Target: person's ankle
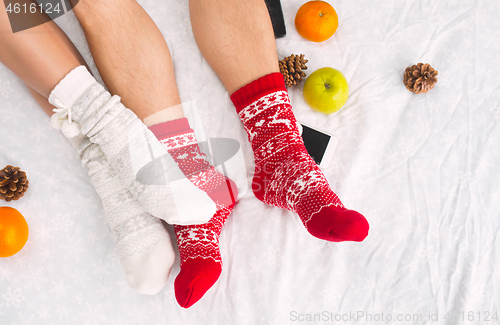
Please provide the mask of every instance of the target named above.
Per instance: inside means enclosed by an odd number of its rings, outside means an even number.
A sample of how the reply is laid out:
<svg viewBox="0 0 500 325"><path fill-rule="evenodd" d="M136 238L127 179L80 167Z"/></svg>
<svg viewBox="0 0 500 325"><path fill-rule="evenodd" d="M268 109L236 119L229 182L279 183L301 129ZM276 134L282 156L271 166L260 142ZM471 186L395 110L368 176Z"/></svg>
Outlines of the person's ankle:
<svg viewBox="0 0 500 325"><path fill-rule="evenodd" d="M182 104L179 104L168 108L152 114L144 118L143 121L148 128L152 126L161 124L167 122L184 118L183 107L182 109Z"/></svg>

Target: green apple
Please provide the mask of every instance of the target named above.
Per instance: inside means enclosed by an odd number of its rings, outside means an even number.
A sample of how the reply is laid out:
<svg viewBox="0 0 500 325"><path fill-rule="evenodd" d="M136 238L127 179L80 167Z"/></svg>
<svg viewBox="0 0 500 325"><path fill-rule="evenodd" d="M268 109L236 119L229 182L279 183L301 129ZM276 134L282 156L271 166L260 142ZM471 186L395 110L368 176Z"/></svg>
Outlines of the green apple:
<svg viewBox="0 0 500 325"><path fill-rule="evenodd" d="M324 67L313 72L306 80L303 89L303 95L306 102L312 109L325 114L330 114L339 110L347 101L349 94L349 88L347 80L340 70L329 67Z"/></svg>

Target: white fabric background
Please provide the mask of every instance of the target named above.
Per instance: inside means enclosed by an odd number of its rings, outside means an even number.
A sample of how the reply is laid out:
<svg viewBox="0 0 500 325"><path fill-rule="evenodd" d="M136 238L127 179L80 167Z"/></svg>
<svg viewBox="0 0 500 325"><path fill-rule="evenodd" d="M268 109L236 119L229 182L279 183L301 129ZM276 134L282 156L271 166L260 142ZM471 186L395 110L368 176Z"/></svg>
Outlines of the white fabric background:
<svg viewBox="0 0 500 325"><path fill-rule="evenodd" d="M315 44L300 37L294 28L294 15L304 1L284 0L283 4L288 36L277 41L280 58L292 54L305 54L310 72L327 65L341 70L349 81L351 93L345 108L329 117L313 111L303 102L301 86L290 91L295 113L300 121L326 131L340 139L331 167L325 172L332 186L347 207L363 212L371 224L370 234L363 243L327 243L308 234L295 214L262 204L250 192L237 204L220 237L224 269L218 283L196 304L186 311L176 304L172 283L179 270L177 260L166 288L155 296L142 296L127 288L99 201L83 168L63 136L50 128L48 117L39 109L20 80L4 67L0 65L0 168L8 164L19 166L29 175L30 189L20 201L0 204L15 207L25 215L30 228L29 242L18 255L0 260L0 324L296 324L330 324L334 321L294 321L294 316L326 312L340 315L365 311L374 315L422 314L423 319L411 321L373 322L363 318L341 322L347 324L396 323L401 324L429 324L428 313L438 314L440 324L477 323L490 313L490 323L500 323L491 318L495 311L500 319L500 239L499 166L500 128L500 4L496 1L437 0L433 1L331 1L341 19L337 33L325 43ZM154 19L170 46L182 100L197 100L208 136L234 137L243 144L249 178L253 173L251 149L226 91L199 52L191 32L187 0L158 1L146 0L140 2ZM405 67L418 62L428 62L439 71L437 86L427 94L413 95L405 89L402 80ZM64 29L96 73L82 30L71 12L56 21ZM475 320L466 320L471 310Z"/></svg>

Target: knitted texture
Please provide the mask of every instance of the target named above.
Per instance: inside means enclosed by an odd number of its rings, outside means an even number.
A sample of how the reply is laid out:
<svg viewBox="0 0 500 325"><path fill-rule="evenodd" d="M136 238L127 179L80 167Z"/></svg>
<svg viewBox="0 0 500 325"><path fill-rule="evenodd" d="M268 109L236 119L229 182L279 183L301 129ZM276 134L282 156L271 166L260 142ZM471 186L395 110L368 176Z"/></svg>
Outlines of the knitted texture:
<svg viewBox="0 0 500 325"><path fill-rule="evenodd" d="M233 181L217 171L209 162L207 157L201 150L197 142L194 131L190 127L187 118L177 119L149 127L150 129L160 142L165 145L167 150L185 176L198 188L204 191L216 204L218 209L232 205L235 201L237 197L237 188Z"/></svg>
<svg viewBox="0 0 500 325"><path fill-rule="evenodd" d="M256 167L252 184L252 188L257 198L270 205L296 212L306 228L313 236L330 241L362 241L367 235L369 226L365 218L358 212L346 209L338 197L331 189L325 176L307 152L299 132L281 73L274 73L263 77L238 90L231 97L246 131L254 153Z"/></svg>
<svg viewBox="0 0 500 325"><path fill-rule="evenodd" d="M201 299L206 292L213 286L219 277L222 270L222 259L220 253L219 242L219 238L222 228L233 208L233 205L219 209L207 224L187 226L177 225L174 228L177 239L181 261L180 264L181 270L174 283L176 298L179 304L184 308L188 308Z"/></svg>
<svg viewBox="0 0 500 325"><path fill-rule="evenodd" d="M156 294L165 286L170 270L175 258L169 235L161 223L160 219L153 217L145 211L139 203L124 186L119 177L107 161L102 151L98 145L92 143L86 137L77 141L70 139L82 161L82 165L87 169L91 182L102 201L106 219L110 228L112 238L116 245L121 264L126 276L126 280L130 287L140 294Z"/></svg>
<svg viewBox="0 0 500 325"><path fill-rule="evenodd" d="M120 177L126 187L145 208L147 212L172 224L197 224L207 222L212 217L216 210L216 205L207 194L197 188L188 180L184 176L163 146L132 111L126 108L120 101L120 97L113 96L90 75L85 67L81 66L73 70L58 84L49 97L49 101L58 108L59 119L66 117L72 126L77 125L81 133L88 136L91 142L98 144L105 155L108 161ZM64 124L61 131L66 134L74 132L65 132Z"/></svg>
<svg viewBox="0 0 500 325"><path fill-rule="evenodd" d="M176 298L179 304L184 308L188 308L198 301L213 285L219 277L222 270L222 261L219 248L219 237L223 226L233 208L237 195L236 185L229 179L215 170L201 150L197 142L194 132L190 127L187 119L184 118L155 125L150 128L160 142L164 144L168 151L183 173L191 182L210 196L217 206L217 211L208 223L188 226L176 225L174 228L178 243L181 260L180 264L181 270L174 283Z"/></svg>

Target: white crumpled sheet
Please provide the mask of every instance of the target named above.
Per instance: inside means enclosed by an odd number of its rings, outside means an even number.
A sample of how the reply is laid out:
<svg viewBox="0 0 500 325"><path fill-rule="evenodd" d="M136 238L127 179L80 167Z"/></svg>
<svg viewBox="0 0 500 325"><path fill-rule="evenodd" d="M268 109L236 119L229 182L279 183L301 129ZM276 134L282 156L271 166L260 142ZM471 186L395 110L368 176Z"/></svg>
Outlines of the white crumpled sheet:
<svg viewBox="0 0 500 325"><path fill-rule="evenodd" d="M312 43L298 36L293 23L296 11L304 1L283 0L288 36L277 41L279 57L304 53L309 60L307 73L328 65L343 71L350 84L350 97L342 111L328 116L313 111L303 102L302 85L289 91L298 120L335 135L340 140L330 168L324 171L331 185L347 207L361 211L371 223L370 234L363 243L329 243L310 236L293 213L264 205L249 192L238 202L220 237L224 269L218 282L197 304L186 310L176 304L172 283L180 268L177 260L166 288L154 297L135 294L126 284L99 200L72 149L61 134L51 129L47 118L32 99L20 79L0 65L0 165L20 165L30 178L30 189L21 200L8 204L23 212L31 230L26 248L12 258L0 259L0 325L8 324L262 324L369 324L373 323L424 324L455 324L500 323L500 241L500 184L500 91L500 7L497 1L330 1L339 14L340 26L334 37L323 43ZM197 48L191 31L187 0L155 1L140 1L154 20L170 45L182 100L196 100L209 137L233 137L242 143L249 179L253 173L251 149L226 91ZM437 86L427 94L413 95L404 86L402 80L405 67L426 61L439 71ZM56 21L65 30L96 73L90 53L75 17L71 12Z"/></svg>

